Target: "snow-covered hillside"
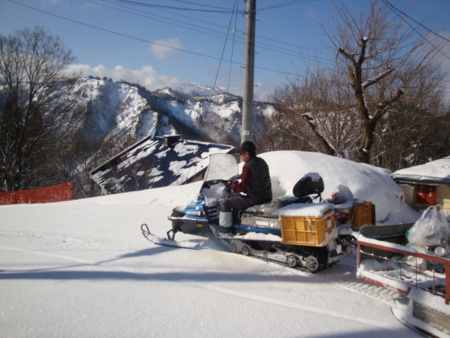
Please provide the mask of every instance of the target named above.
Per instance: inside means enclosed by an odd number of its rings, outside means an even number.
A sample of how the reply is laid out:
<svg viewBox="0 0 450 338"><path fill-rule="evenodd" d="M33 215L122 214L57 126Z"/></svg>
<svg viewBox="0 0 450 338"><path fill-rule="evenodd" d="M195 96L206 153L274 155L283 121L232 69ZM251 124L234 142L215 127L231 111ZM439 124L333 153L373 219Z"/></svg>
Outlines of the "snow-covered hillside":
<svg viewBox="0 0 450 338"><path fill-rule="evenodd" d="M239 142L240 136L239 132L241 121L241 99L234 95L216 91L211 88L193 84L186 84L176 89L165 88L151 92L138 85L122 82L116 82L106 78L102 79L89 77L78 79L72 94L79 96L77 114L84 112L81 119L76 119L77 127L84 138L92 140L99 140L104 138L117 140L123 137L133 136L137 140L149 135L153 128L157 128L161 135L167 134L180 133L187 137L198 136L213 140L218 143L225 143L225 135L233 141ZM273 108L269 105L256 103L256 115L269 115L273 113Z"/></svg>
<svg viewBox="0 0 450 338"><path fill-rule="evenodd" d="M79 126L82 136L88 139L94 139L111 138L123 132L141 138L147 135L152 128L157 126L157 113L151 109L146 99L141 96L137 87L126 83L120 83L111 81L106 79L83 78L77 81L74 90L74 94L79 96L78 104L80 110L86 110L86 113Z"/></svg>
<svg viewBox="0 0 450 338"><path fill-rule="evenodd" d="M357 280L355 256L349 256L327 270L315 275L228 252L214 242L200 237L178 234L177 239L198 242L201 248L193 250L158 246L145 240L140 234L140 224L147 223L156 235L163 237L171 225L166 216L173 207L186 204L198 193L201 183L50 204L0 206L0 277L1 317L0 334L5 337L149 337L227 337L231 336L250 337L262 336L267 337L415 337L414 333L396 321L391 312L398 294ZM269 163L275 190L279 193L288 192L304 172L317 171L324 177L327 195L338 182L348 185L357 198L391 198L388 203L380 203L377 213L396 216L396 221L410 220L410 211L396 196L399 192L395 184L387 179L387 173L376 168L348 163L338 159L297 152L275 152L260 155ZM402 210L396 214L383 208Z"/></svg>

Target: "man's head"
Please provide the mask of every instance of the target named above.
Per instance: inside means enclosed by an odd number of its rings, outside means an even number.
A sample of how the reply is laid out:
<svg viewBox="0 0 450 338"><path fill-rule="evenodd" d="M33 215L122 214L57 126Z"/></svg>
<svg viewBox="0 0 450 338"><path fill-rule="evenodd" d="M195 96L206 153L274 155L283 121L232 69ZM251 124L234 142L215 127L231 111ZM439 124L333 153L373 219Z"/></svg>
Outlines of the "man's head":
<svg viewBox="0 0 450 338"><path fill-rule="evenodd" d="M243 160L245 162L250 159L256 157L256 148L253 142L249 141L246 141L242 143L240 149L240 153L241 157Z"/></svg>

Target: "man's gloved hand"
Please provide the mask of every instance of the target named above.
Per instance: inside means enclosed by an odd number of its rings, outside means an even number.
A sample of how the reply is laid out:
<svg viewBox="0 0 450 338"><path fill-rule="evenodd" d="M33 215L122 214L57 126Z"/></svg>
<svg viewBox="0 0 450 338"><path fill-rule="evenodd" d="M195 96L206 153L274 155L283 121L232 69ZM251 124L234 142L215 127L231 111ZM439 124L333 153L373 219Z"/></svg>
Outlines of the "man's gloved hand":
<svg viewBox="0 0 450 338"><path fill-rule="evenodd" d="M241 180L241 176L242 175L238 174L233 176L229 179L229 182L235 182L239 180L240 178Z"/></svg>

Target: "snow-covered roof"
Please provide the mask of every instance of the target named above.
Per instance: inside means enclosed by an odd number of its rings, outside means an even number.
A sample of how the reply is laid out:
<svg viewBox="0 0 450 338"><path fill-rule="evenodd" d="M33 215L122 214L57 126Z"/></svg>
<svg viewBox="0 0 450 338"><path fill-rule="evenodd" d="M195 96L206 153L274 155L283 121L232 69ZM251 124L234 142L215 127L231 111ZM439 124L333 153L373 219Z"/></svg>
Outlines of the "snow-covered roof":
<svg viewBox="0 0 450 338"><path fill-rule="evenodd" d="M191 181L203 173L208 165L210 155L216 153L228 153L234 150L232 146L180 139L178 136L154 137L150 136L140 141L92 171L91 178L109 193L114 193L134 191L152 188L183 184Z"/></svg>
<svg viewBox="0 0 450 338"><path fill-rule="evenodd" d="M422 184L439 184L450 185L450 156L448 156L443 158L420 165L412 167L399 170L395 172L391 175L394 180L399 183Z"/></svg>

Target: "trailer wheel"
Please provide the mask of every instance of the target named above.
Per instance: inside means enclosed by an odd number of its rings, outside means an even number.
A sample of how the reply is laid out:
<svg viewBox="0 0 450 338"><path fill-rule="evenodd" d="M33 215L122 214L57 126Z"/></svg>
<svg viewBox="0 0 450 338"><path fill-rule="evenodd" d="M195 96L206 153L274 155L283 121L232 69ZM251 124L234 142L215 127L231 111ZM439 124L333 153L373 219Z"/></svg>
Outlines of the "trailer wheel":
<svg viewBox="0 0 450 338"><path fill-rule="evenodd" d="M246 256L250 256L251 252L250 248L246 245L244 245L241 249L241 251L242 255Z"/></svg>
<svg viewBox="0 0 450 338"><path fill-rule="evenodd" d="M297 266L298 262L297 257L291 254L290 254L286 256L286 263L289 267L293 268Z"/></svg>
<svg viewBox="0 0 450 338"><path fill-rule="evenodd" d="M305 258L305 265L309 272L314 273L318 271L320 267L320 264L316 256L311 255Z"/></svg>
<svg viewBox="0 0 450 338"><path fill-rule="evenodd" d="M236 244L233 243L229 245L229 248L232 253L237 253L238 251Z"/></svg>

